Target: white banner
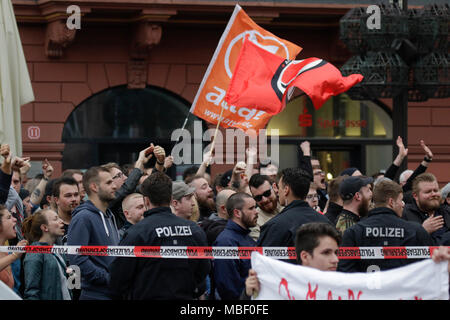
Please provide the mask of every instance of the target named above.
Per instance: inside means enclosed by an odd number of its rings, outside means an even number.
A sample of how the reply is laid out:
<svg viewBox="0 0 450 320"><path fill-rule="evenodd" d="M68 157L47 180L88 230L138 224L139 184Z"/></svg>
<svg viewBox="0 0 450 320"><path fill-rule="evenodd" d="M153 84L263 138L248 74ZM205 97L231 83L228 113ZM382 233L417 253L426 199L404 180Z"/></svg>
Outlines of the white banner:
<svg viewBox="0 0 450 320"><path fill-rule="evenodd" d="M4 283L1 280L0 282L0 300L22 300L17 294Z"/></svg>
<svg viewBox="0 0 450 320"><path fill-rule="evenodd" d="M261 287L257 300L280 300L284 299L295 300L416 300L449 299L449 285L448 262L435 263L430 259L418 262L399 268L385 271L366 273L347 273L328 271L321 271L313 268L295 265L266 257L254 251L251 258L252 268L256 271Z"/></svg>

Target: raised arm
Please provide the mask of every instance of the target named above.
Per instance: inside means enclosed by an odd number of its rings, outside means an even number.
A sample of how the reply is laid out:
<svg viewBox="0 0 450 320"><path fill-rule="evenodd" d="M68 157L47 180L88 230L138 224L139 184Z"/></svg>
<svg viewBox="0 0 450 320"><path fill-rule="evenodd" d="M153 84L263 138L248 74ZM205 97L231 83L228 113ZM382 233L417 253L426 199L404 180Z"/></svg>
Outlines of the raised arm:
<svg viewBox="0 0 450 320"><path fill-rule="evenodd" d="M390 167L386 170L385 177L390 179L393 180L401 164L408 153L408 149L406 148L405 147L402 139L399 135L396 142L396 143L399 150L397 156L394 160Z"/></svg>
<svg viewBox="0 0 450 320"><path fill-rule="evenodd" d="M45 188L48 182L52 175L54 170L50 163L47 159L45 159L42 166L43 176L43 177L32 193L29 201L35 205L39 205L45 192Z"/></svg>
<svg viewBox="0 0 450 320"><path fill-rule="evenodd" d="M308 141L304 141L299 145L302 152L302 153L299 157L299 168L304 170L309 173L311 177L311 181L314 181L314 175L311 163L311 155L310 142Z"/></svg>
<svg viewBox="0 0 450 320"><path fill-rule="evenodd" d="M420 144L425 154L424 160L421 163L414 171L406 182L404 186L403 185L403 190L404 192L408 191L412 189L412 183L415 178L422 173L424 173L427 169L429 164L432 160L433 158L433 154L430 149L430 148L426 146L423 140L420 140Z"/></svg>

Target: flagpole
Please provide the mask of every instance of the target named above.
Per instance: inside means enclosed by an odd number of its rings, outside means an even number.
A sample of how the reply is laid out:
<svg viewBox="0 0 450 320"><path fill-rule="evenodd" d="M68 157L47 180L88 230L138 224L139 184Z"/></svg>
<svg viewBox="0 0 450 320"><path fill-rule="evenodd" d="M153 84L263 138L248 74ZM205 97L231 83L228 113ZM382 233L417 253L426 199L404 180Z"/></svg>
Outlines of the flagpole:
<svg viewBox="0 0 450 320"><path fill-rule="evenodd" d="M189 117L191 113L189 112L186 118L185 119L181 129L182 131L184 130L187 123ZM181 135L180 135L174 145L174 147L178 144L181 137ZM169 154L172 154L172 150L171 153Z"/></svg>
<svg viewBox="0 0 450 320"><path fill-rule="evenodd" d="M216 128L213 138L213 139L210 151L210 156L207 163L206 167L208 167L212 158L212 155L215 145L216 138L218 131L219 126L222 119L223 111L224 111L224 107L222 104L221 108L221 112L219 116L218 122ZM226 103L225 100L223 103L227 104Z"/></svg>

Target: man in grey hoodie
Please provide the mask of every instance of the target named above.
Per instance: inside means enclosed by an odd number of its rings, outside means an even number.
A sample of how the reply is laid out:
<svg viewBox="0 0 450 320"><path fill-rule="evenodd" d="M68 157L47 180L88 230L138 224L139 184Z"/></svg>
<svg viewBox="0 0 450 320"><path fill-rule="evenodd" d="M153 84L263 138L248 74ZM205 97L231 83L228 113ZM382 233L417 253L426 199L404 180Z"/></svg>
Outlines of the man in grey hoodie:
<svg viewBox="0 0 450 320"><path fill-rule="evenodd" d="M72 213L72 220L69 226L67 245L98 246L117 246L119 242L119 234L114 216L108 208L109 203L115 199L116 185L113 180L111 174L107 169L100 167L92 167L83 174L83 186L87 193L89 200L76 208ZM110 296L108 288L109 278L109 266L114 257L106 256L74 255L70 255L69 259L71 264L79 266L81 273L81 291L80 300L109 300Z"/></svg>

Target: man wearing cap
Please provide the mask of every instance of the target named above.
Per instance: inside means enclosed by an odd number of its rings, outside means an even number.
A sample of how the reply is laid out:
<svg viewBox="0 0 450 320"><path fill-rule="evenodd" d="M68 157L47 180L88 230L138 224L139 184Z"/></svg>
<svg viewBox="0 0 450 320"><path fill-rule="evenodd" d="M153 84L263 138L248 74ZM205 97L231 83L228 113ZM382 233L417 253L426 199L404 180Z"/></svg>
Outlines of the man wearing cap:
<svg viewBox="0 0 450 320"><path fill-rule="evenodd" d="M430 246L434 245L433 240L424 227L417 223L406 221L401 219L404 207L402 187L395 182L386 179L376 184L374 188L373 197L375 208L371 210L366 218L349 228L344 232L341 247L396 247L419 246ZM415 259L370 259L370 253L365 255L365 259L340 259L338 266L338 271L347 272L362 272L387 270L403 266L410 263L418 260ZM393 251L393 253L384 253L387 255L405 255L405 253Z"/></svg>
<svg viewBox="0 0 450 320"><path fill-rule="evenodd" d="M176 181L178 182L173 182L172 187L172 192L171 209L174 214L179 217L185 219L189 220L192 215L195 204L193 197L194 197L194 193L195 189L194 187L190 187L182 181Z"/></svg>
<svg viewBox="0 0 450 320"><path fill-rule="evenodd" d="M373 178L361 176L351 176L344 179L339 186L339 192L343 201L343 208L336 221L336 229L343 234L345 230L357 223L361 218L366 216L369 210L369 206L372 199L372 188Z"/></svg>

